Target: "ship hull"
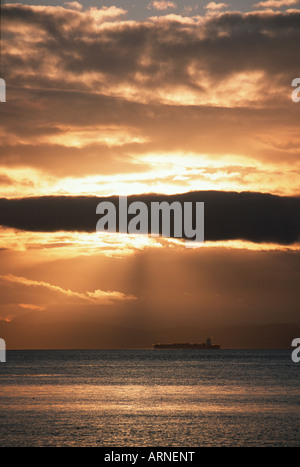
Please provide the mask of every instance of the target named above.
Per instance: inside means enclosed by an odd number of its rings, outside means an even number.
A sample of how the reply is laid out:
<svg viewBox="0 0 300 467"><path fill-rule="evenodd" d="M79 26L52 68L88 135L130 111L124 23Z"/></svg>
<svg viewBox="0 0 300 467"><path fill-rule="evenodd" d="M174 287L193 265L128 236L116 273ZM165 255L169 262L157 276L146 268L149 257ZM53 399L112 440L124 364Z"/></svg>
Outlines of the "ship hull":
<svg viewBox="0 0 300 467"><path fill-rule="evenodd" d="M193 350L199 350L197 349L203 350L201 349L209 350L213 350L220 349L220 345L216 344L211 345L209 346L206 344L182 344L178 343L180 344L154 344L153 347L155 349L171 349L186 350L184 349Z"/></svg>

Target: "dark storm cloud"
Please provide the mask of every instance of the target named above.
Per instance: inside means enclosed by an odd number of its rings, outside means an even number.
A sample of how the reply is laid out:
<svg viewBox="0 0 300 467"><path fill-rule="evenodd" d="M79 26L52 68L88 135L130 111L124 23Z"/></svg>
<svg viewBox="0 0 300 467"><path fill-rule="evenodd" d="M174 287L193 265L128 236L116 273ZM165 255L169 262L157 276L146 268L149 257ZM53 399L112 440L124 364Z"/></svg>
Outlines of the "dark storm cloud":
<svg viewBox="0 0 300 467"><path fill-rule="evenodd" d="M300 240L300 197L280 197L268 194L256 193L210 192L197 192L173 196L157 195L128 196L128 203L135 201L142 201L146 203L150 214L150 203L154 201L182 202L193 201L205 202L205 241L215 241L241 239L258 243L265 242L284 244L291 244ZM0 224L7 227L32 231L81 231L94 232L99 218L96 214L96 207L100 201L112 201L117 207L118 203L118 197L105 198L87 197L42 197L34 198L8 200L0 199Z"/></svg>

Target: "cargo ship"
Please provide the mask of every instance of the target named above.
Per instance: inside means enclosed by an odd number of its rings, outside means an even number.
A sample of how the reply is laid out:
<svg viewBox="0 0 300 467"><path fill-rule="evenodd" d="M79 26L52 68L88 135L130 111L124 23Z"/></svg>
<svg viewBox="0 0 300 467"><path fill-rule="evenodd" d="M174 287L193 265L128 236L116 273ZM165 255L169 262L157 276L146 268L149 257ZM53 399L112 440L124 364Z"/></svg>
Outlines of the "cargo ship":
<svg viewBox="0 0 300 467"><path fill-rule="evenodd" d="M210 338L208 338L205 343L158 343L153 345L154 350L155 349L180 349L178 350L185 349L219 349L222 347L218 344L212 344L212 342Z"/></svg>

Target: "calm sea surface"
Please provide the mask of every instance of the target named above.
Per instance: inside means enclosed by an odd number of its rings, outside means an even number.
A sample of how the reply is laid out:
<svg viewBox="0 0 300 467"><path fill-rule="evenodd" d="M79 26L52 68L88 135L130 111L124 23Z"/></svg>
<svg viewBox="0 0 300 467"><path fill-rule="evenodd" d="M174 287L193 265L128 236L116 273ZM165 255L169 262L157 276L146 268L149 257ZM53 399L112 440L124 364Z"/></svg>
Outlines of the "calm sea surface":
<svg viewBox="0 0 300 467"><path fill-rule="evenodd" d="M290 351L221 350L217 351L161 350L92 350L56 351L7 351L7 363L0 363L0 446L52 446L171 447L234 446L300 446L300 364L292 363Z"/></svg>

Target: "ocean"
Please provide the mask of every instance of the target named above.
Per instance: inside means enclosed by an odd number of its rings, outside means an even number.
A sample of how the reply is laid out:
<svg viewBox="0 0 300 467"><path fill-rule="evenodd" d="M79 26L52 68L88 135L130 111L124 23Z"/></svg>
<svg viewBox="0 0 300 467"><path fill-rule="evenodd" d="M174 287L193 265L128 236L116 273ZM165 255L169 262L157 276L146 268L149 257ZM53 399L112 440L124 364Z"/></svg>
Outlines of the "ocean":
<svg viewBox="0 0 300 467"><path fill-rule="evenodd" d="M60 350L7 351L7 363L0 363L0 447L7 447L181 447L217 447L221 446L246 447L300 447L300 392L299 381L300 363L293 363L290 351L248 350L220 350L212 351L202 350Z"/></svg>

